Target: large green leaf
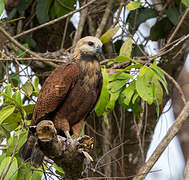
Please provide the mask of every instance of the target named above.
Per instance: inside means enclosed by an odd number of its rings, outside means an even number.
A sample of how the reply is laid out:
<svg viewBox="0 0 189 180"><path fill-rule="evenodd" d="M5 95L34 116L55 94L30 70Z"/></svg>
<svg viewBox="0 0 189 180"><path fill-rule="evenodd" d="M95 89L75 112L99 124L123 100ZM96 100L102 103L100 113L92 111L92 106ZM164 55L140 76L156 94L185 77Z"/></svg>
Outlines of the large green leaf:
<svg viewBox="0 0 189 180"><path fill-rule="evenodd" d="M31 96L32 92L33 92L33 88L31 83L27 81L22 87L22 89L25 93L27 96Z"/></svg>
<svg viewBox="0 0 189 180"><path fill-rule="evenodd" d="M6 176L5 175L5 180L11 180L9 179L13 180L17 180L17 176L18 172L17 173L18 166L17 159L14 157L10 167ZM11 157L5 157L1 163L0 166L0 175L3 175L7 169L10 161L11 161Z"/></svg>
<svg viewBox="0 0 189 180"><path fill-rule="evenodd" d="M56 14L57 18L58 17L62 16L66 14L72 10L73 10L75 2L75 0L68 0L70 1L66 0L55 0L54 3L53 9Z"/></svg>
<svg viewBox="0 0 189 180"><path fill-rule="evenodd" d="M154 100L154 85L151 80L152 79L148 77L148 74L146 74L140 77L139 75L136 81L136 89L140 97L144 99L144 100L148 102L148 104L152 104Z"/></svg>
<svg viewBox="0 0 189 180"><path fill-rule="evenodd" d="M123 56L119 56L115 58L114 61L115 62L124 62L131 61L133 60L129 57Z"/></svg>
<svg viewBox="0 0 189 180"><path fill-rule="evenodd" d="M128 81L128 79L125 79L121 80L117 80L113 81L108 84L108 89L110 93L114 93L118 91L124 86L125 86Z"/></svg>
<svg viewBox="0 0 189 180"><path fill-rule="evenodd" d="M102 90L101 93L99 101L95 109L95 113L96 111L97 116L101 116L103 113L107 104L109 99L108 84L108 74L106 69L104 68L102 68L103 82Z"/></svg>
<svg viewBox="0 0 189 180"><path fill-rule="evenodd" d="M13 95L13 99L15 99L18 104L21 105L22 105L22 103L21 94L19 90L17 90Z"/></svg>
<svg viewBox="0 0 189 180"><path fill-rule="evenodd" d="M34 104L29 104L24 106L23 107L23 108L26 113L26 115L29 115L33 113L34 108Z"/></svg>
<svg viewBox="0 0 189 180"><path fill-rule="evenodd" d="M123 98L123 100L124 104L129 105L130 102L133 95L135 91L135 81L132 81L128 87L124 89L121 93L121 95Z"/></svg>
<svg viewBox="0 0 189 180"><path fill-rule="evenodd" d="M120 94L120 91L116 91L116 92L111 93L109 102L108 103L106 109L111 111L112 110L114 109L115 105L116 102Z"/></svg>
<svg viewBox="0 0 189 180"><path fill-rule="evenodd" d="M24 132L17 131L15 134L8 139L8 151L11 155L12 154L15 148L17 143L18 143L18 145L16 151L17 152L26 141L27 137L27 131L22 131ZM18 135L20 136L19 140L19 144L18 141Z"/></svg>
<svg viewBox="0 0 189 180"><path fill-rule="evenodd" d="M121 47L119 56L121 56L130 57L131 56L132 48L132 38L130 37L128 37Z"/></svg>
<svg viewBox="0 0 189 180"><path fill-rule="evenodd" d="M182 0L182 3L187 7L189 7L189 0Z"/></svg>
<svg viewBox="0 0 189 180"><path fill-rule="evenodd" d="M155 61L154 62L150 67L151 69L152 67L152 69L155 73L155 74L160 82L161 82L163 86L166 91L167 95L168 93L168 85L163 72L160 67L158 67Z"/></svg>
<svg viewBox="0 0 189 180"><path fill-rule="evenodd" d="M111 40L113 37L117 32L120 28L119 26L117 27L115 27L110 29L106 32L100 37L101 42L104 44L110 41L111 41Z"/></svg>
<svg viewBox="0 0 189 180"><path fill-rule="evenodd" d="M5 6L4 2L1 0L0 1L0 17L3 12L5 7Z"/></svg>
<svg viewBox="0 0 189 180"><path fill-rule="evenodd" d="M177 25L179 21L180 17L180 15L177 9L175 8L168 8L165 12L170 21L175 25Z"/></svg>
<svg viewBox="0 0 189 180"><path fill-rule="evenodd" d="M39 23L42 24L48 21L49 21L49 17L48 13L50 6L52 2L52 0L44 0L46 1L42 0L38 0L38 2L36 8L36 13Z"/></svg>
<svg viewBox="0 0 189 180"><path fill-rule="evenodd" d="M133 25L135 25L135 29L137 30L140 24L144 23L147 20L151 18L157 17L158 15L157 11L151 8L139 8L137 12L137 15L135 11L131 11L128 16L127 22L133 27ZM131 28L130 29L131 31Z"/></svg>
<svg viewBox="0 0 189 180"><path fill-rule="evenodd" d="M8 96L8 97L6 97L5 95L4 97L4 101L5 103L10 102L12 101L8 98L9 97L13 97L12 96L12 89L10 84L8 84L5 89L5 94Z"/></svg>
<svg viewBox="0 0 189 180"><path fill-rule="evenodd" d="M128 82L129 79L133 79L133 76L127 73L123 72L120 72L112 74L109 78L109 81L118 80L127 80Z"/></svg>
<svg viewBox="0 0 189 180"><path fill-rule="evenodd" d="M157 41L161 39L166 38L168 33L166 33L171 31L169 30L171 30L173 26L169 19L167 17L165 18L164 18L159 21L157 21L155 25L151 28L150 35L150 40L155 41Z"/></svg>
<svg viewBox="0 0 189 180"><path fill-rule="evenodd" d="M22 14L30 5L33 1L34 0L19 0L18 2L17 9L20 14Z"/></svg>
<svg viewBox="0 0 189 180"><path fill-rule="evenodd" d="M7 118L2 122L1 126L9 132L10 132L16 129L19 125L22 119L20 112L18 111L19 112L14 113L16 112L13 113Z"/></svg>
<svg viewBox="0 0 189 180"><path fill-rule="evenodd" d="M13 105L9 105L5 107L0 110L0 124L14 112L15 108L15 106Z"/></svg>

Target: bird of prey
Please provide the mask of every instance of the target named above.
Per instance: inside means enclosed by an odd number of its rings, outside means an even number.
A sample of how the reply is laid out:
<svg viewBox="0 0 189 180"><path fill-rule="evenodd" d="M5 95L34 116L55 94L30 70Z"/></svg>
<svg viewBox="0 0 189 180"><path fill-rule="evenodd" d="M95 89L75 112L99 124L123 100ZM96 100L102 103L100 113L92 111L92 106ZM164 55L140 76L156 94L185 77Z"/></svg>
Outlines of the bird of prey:
<svg viewBox="0 0 189 180"><path fill-rule="evenodd" d="M66 136L68 139L72 134L76 137L78 137L82 129L83 123L86 118L89 114L94 108L99 98L102 86L102 77L101 70L98 57L98 54L102 52L102 42L97 38L92 36L88 36L79 40L76 45L72 59L69 63L61 65L51 73L44 83L40 92L35 106L33 115L31 125L37 125L40 121L45 120L51 120L54 124L58 134ZM29 132L27 141L21 148L19 152L19 156L25 161L34 161L33 164L36 168L41 164L44 156L42 152L36 150L36 153L34 153L34 147L36 143L36 138L32 134L32 132ZM36 163L35 161L36 157L38 159Z"/></svg>

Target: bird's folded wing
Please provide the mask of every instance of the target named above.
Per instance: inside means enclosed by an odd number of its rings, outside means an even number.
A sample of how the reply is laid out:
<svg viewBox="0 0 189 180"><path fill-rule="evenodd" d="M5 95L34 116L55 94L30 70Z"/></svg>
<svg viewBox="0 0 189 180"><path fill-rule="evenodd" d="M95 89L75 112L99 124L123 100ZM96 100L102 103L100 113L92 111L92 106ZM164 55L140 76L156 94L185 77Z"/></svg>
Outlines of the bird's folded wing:
<svg viewBox="0 0 189 180"><path fill-rule="evenodd" d="M69 91L74 85L77 80L77 78L79 74L79 70L78 66L74 63L68 63L70 64L62 65L54 70L46 80L44 84L43 85L38 97L37 103L36 103L32 119L32 121L31 125L33 125L37 123L39 119L52 112L62 103L63 103L65 98Z"/></svg>

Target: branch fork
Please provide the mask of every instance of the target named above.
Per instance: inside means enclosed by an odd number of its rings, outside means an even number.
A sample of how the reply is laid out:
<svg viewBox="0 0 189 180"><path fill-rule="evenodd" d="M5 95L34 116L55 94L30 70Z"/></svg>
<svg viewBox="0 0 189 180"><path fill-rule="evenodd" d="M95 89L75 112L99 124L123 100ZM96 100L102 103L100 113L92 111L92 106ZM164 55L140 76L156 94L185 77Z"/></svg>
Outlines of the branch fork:
<svg viewBox="0 0 189 180"><path fill-rule="evenodd" d="M89 152L93 149L94 139L90 137L85 135L81 137L77 138L74 138L73 141L70 141L64 137L57 135L57 132L54 125L52 121L46 120L44 120L37 124L36 129L36 134L38 141L38 145L40 149L44 154L46 156L51 159L59 166L64 170L65 174L65 180L71 179L73 180L78 179L80 178L82 173L86 166L89 166L93 160L91 156L90 157Z"/></svg>

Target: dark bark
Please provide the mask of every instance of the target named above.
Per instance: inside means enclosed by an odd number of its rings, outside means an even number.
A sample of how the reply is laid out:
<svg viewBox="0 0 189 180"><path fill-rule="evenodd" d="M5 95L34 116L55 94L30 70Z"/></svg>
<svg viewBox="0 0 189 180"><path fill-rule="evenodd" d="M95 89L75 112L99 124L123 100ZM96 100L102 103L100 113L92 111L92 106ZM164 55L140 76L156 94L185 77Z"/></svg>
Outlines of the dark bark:
<svg viewBox="0 0 189 180"><path fill-rule="evenodd" d="M93 146L94 140L88 136L83 136L78 138L74 138L73 141L71 141L61 136L57 135L56 130L52 121L45 120L38 123L36 129L39 147L40 149L44 154L46 156L51 159L59 166L64 170L65 174L63 178L66 180L78 180L82 175L86 167L91 164L91 158L89 154L88 153L92 150Z"/></svg>

